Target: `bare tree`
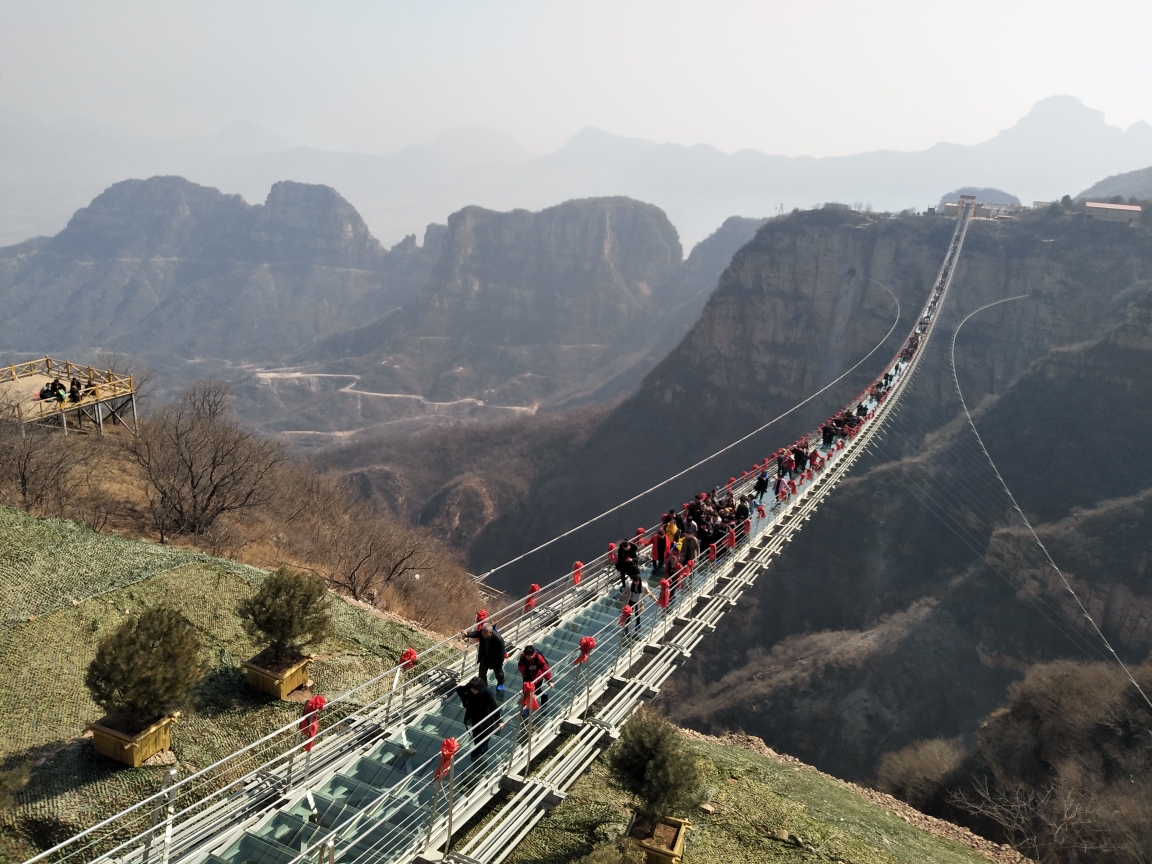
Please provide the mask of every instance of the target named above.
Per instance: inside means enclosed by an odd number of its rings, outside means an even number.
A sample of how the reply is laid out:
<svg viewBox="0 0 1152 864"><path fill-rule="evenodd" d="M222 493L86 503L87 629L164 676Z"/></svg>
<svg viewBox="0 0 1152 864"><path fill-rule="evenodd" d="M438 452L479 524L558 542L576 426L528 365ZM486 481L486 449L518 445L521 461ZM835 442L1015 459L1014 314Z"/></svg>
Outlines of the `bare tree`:
<svg viewBox="0 0 1152 864"><path fill-rule="evenodd" d="M15 419L15 410L5 402L0 410L0 467L0 492L6 500L30 512L60 512L66 501L70 500L79 481L75 468L84 461L86 450L82 441L68 439L60 432L35 423L22 424Z"/></svg>
<svg viewBox="0 0 1152 864"><path fill-rule="evenodd" d="M1002 785L990 784L986 778L974 783L972 795L958 790L950 796L953 803L971 813L988 819L1000 826L1012 848L1041 864L1052 864L1074 859L1078 853L1091 855L1105 851L1106 845L1100 836L1094 819L1095 811L1091 797L1084 792L1058 783L1039 788L1016 783Z"/></svg>
<svg viewBox="0 0 1152 864"><path fill-rule="evenodd" d="M139 434L128 443L129 453L144 472L153 522L162 540L175 533L204 534L222 514L266 504L274 492L273 473L284 457L280 445L238 425L230 409L230 392L226 384L208 379L194 384L141 420Z"/></svg>
<svg viewBox="0 0 1152 864"><path fill-rule="evenodd" d="M372 600L383 590L394 585L402 592L405 585L395 585L419 574L426 574L431 579L446 561L437 541L428 531L409 527L381 518L360 502L349 502L343 513L331 513L316 522L323 572L330 583L348 592L356 600Z"/></svg>

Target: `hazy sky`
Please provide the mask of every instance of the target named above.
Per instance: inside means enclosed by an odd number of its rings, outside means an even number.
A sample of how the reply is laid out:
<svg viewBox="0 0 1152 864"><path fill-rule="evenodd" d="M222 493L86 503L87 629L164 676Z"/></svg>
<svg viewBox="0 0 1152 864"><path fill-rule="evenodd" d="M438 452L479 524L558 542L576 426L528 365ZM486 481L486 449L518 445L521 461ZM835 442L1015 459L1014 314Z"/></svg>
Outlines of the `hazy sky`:
<svg viewBox="0 0 1152 864"><path fill-rule="evenodd" d="M834 155L881 148L914 150L942 140L976 144L1015 122L1039 99L1061 93L1077 96L1121 127L1152 116L1152 64L1145 40L1152 29L1152 2L1125 2L828 0L774 2L541 2L205 2L0 2L0 107L47 117L80 116L160 138L211 133L233 120L251 120L296 142L331 149L386 153L457 125L481 125L505 131L537 153L555 148L584 125L658 141L710 143L728 152L747 147L790 155Z"/></svg>

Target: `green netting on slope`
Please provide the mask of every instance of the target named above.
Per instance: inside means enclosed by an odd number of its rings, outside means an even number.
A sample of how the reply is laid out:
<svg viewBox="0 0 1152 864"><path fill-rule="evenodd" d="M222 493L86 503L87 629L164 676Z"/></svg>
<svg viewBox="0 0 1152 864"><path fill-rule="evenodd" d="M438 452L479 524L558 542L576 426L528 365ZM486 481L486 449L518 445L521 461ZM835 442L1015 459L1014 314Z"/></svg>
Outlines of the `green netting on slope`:
<svg viewBox="0 0 1152 864"><path fill-rule="evenodd" d="M688 741L689 748L696 754L714 810L710 815L699 811L682 814L692 821L683 864L751 864L843 861L855 864L976 864L987 861L983 856L951 840L934 836L904 821L831 778L733 747ZM507 859L510 864L565 864L589 852L595 843L616 837L626 826L636 803L621 789L601 756L571 789L565 801L545 815ZM811 850L782 839L781 834L801 837Z"/></svg>
<svg viewBox="0 0 1152 864"><path fill-rule="evenodd" d="M118 551L106 559L108 569L83 587L89 599L36 615L35 620L0 621L0 669L5 677L4 698L0 700L0 770L31 763L31 783L18 794L16 809L0 817L0 862L7 856L18 860L137 801L158 789L164 768L127 769L95 754L89 740L79 738L86 724L103 713L90 698L82 680L99 640L131 616L160 603L176 606L196 627L212 670L173 731L173 747L182 777L210 764L300 716L302 705L275 701L246 687L240 662L257 653L261 646L252 641L235 611L241 599L251 594L265 572L200 555L154 546L159 553L189 554L194 560L181 564L176 556L147 558L149 544L103 537L81 529L77 535L93 549ZM427 649L430 641L411 630L333 597L336 635L315 648L314 690L333 696L393 667L404 648ZM55 556L43 538L57 536L69 523L41 520L4 510L5 539L36 544L35 557L44 574L53 574L58 593L65 594L75 557L70 551ZM21 560L21 550L4 547L5 560Z"/></svg>
<svg viewBox="0 0 1152 864"><path fill-rule="evenodd" d="M30 615L38 616L143 579L165 570L194 562L212 562L216 566L255 580L261 571L238 564L215 559L198 552L98 533L79 523L62 520L36 518L14 508L0 507L0 621L26 620Z"/></svg>

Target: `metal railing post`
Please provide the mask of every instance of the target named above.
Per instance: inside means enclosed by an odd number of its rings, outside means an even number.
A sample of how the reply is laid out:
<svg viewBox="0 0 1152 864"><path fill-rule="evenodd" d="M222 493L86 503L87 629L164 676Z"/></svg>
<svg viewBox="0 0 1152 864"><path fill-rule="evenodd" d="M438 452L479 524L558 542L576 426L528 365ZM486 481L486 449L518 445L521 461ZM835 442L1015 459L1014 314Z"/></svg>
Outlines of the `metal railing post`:
<svg viewBox="0 0 1152 864"><path fill-rule="evenodd" d="M455 756L453 755L449 764L449 778L447 798L447 830L444 851L445 857L449 853L452 841L453 825L454 789L454 772Z"/></svg>
<svg viewBox="0 0 1152 864"><path fill-rule="evenodd" d="M441 775L436 781L436 787L430 807L430 813L424 843L424 848L427 852L431 844L432 833L440 794L443 784L443 778Z"/></svg>
<svg viewBox="0 0 1152 864"><path fill-rule="evenodd" d="M385 709L385 722L386 722L391 713L392 703L396 687L398 686L400 676L402 671L400 667L397 667L394 676L392 686L389 692L388 700Z"/></svg>
<svg viewBox="0 0 1152 864"><path fill-rule="evenodd" d="M285 777L285 791L292 790L294 761L300 741L301 731L298 724L294 736L292 748L289 754Z"/></svg>
<svg viewBox="0 0 1152 864"><path fill-rule="evenodd" d="M175 811L175 785L177 778L177 769L173 768L166 772L165 783L166 793L164 799L166 813L165 822L165 828L161 864L168 864L170 858L173 835L173 819Z"/></svg>
<svg viewBox="0 0 1152 864"><path fill-rule="evenodd" d="M520 731L523 725L523 716L518 710L516 718L516 725L513 731L509 760L505 774L506 776L512 774Z"/></svg>

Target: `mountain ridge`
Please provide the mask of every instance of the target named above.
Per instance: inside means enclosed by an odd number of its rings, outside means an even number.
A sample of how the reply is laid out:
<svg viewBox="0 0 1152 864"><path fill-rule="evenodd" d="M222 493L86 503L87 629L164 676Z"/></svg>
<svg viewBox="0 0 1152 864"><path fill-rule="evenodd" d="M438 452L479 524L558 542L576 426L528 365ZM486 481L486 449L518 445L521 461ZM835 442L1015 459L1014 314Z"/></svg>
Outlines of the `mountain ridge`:
<svg viewBox="0 0 1152 864"><path fill-rule="evenodd" d="M0 172L0 212L0 242L15 242L35 233L48 233L82 202L81 197L129 174L174 172L260 200L273 182L286 178L341 188L384 242L391 243L472 203L495 210L540 209L570 198L624 195L656 204L666 211L689 247L732 214L763 216L824 201L858 202L893 211L929 205L950 189L968 186L1003 188L1025 201L1058 199L1101 178L1152 164L1152 127L1141 121L1122 129L1106 125L1103 114L1066 95L1041 100L1017 123L978 145L942 142L920 151L883 150L825 157L786 157L747 148L727 154L710 145L660 144L585 127L555 152L534 157L492 130L447 130L443 138L384 155L332 152L299 146L260 152L239 149L226 157L153 145L135 149L117 141L114 153L107 134L96 136L93 153L30 121L0 120L0 142L10 141L11 168ZM51 167L66 160L69 170L58 179ZM42 140L38 147L19 147L21 138Z"/></svg>

